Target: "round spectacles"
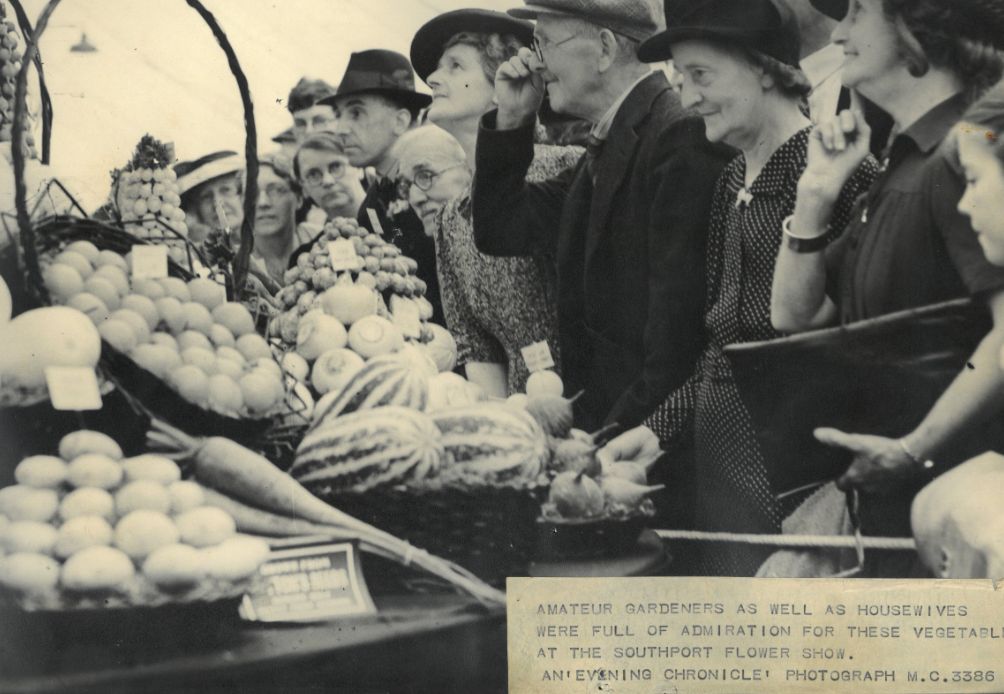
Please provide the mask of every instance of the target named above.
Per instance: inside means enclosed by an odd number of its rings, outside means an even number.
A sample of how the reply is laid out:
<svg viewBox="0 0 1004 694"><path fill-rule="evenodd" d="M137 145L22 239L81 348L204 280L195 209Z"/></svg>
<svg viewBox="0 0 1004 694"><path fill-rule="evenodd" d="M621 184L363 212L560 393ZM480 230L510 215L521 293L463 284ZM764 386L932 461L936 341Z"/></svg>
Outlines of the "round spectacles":
<svg viewBox="0 0 1004 694"><path fill-rule="evenodd" d="M310 169L303 173L303 180L310 185L320 185L323 181L326 172L335 182L344 176L347 167L344 162L336 160L331 162L325 168L315 167Z"/></svg>
<svg viewBox="0 0 1004 694"><path fill-rule="evenodd" d="M400 197L406 198L412 185L416 186L420 190L427 193L435 184L438 179L446 172L461 167L466 167L466 164L459 164L459 163L437 171L426 169L419 170L411 179L402 175L398 180Z"/></svg>
<svg viewBox="0 0 1004 694"><path fill-rule="evenodd" d="M549 40L542 41L538 35L534 34L532 42L532 48L537 58L541 63L545 63L543 54L545 49L549 50L562 45L581 35L582 34L576 33L559 41L553 42Z"/></svg>

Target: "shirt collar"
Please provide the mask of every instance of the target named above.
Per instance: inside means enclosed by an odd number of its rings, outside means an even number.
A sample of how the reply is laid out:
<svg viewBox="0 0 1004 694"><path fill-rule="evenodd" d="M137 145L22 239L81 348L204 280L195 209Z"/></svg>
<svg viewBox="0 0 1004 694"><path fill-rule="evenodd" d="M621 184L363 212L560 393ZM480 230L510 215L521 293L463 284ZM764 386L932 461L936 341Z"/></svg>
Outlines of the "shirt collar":
<svg viewBox="0 0 1004 694"><path fill-rule="evenodd" d="M649 72L640 77L627 88L610 107L604 115L593 127L590 132L591 135L600 140L606 140L614 120L617 114L624 102L633 90L643 81L653 74Z"/></svg>
<svg viewBox="0 0 1004 694"><path fill-rule="evenodd" d="M831 43L801 60L799 65L814 90L839 72L845 60L843 50L840 46Z"/></svg>
<svg viewBox="0 0 1004 694"><path fill-rule="evenodd" d="M905 130L901 136L911 139L922 153L928 154L936 148L944 139L955 124L961 119L967 108L967 99L965 93L959 93L940 103L929 111Z"/></svg>

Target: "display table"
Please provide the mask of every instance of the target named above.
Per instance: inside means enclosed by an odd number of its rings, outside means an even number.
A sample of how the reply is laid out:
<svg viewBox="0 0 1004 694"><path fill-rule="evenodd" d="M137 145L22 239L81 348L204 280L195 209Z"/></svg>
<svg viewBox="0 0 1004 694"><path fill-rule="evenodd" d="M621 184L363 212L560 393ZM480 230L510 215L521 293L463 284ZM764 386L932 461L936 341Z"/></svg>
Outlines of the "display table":
<svg viewBox="0 0 1004 694"><path fill-rule="evenodd" d="M242 623L234 613L199 615L183 624L177 620L141 625L129 620L119 634L113 619L94 627L78 623L62 630L38 616L14 611L0 611L0 692L41 692L64 691L123 692L231 691L236 692L295 691L294 686L309 691L366 693L384 691L451 691L504 692L506 688L506 647L505 616L502 610L488 611L459 595L377 596L379 616L297 626Z"/></svg>

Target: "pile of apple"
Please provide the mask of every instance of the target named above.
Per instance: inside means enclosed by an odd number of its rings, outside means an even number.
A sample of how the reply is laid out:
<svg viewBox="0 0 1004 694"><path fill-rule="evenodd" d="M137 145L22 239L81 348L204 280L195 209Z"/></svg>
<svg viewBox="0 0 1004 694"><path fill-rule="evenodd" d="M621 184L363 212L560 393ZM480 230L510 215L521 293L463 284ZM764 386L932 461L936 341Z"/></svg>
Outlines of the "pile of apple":
<svg viewBox="0 0 1004 694"><path fill-rule="evenodd" d="M131 254L124 256L109 250L100 250L89 241L75 241L42 260L42 277L53 302L79 310L90 318L103 340L167 384L189 402L231 417L264 417L285 409L288 398L284 375L267 341L255 331L255 321L246 307L239 303L226 301L223 287L210 279L196 278L186 282L178 278L136 279L131 276Z"/></svg>
<svg viewBox="0 0 1004 694"><path fill-rule="evenodd" d="M158 598L179 597L205 591L209 586L235 584L254 576L270 550L263 540L237 535L235 520L225 511L205 504L203 487L192 481L182 481L180 469L171 459L149 454L126 458L116 441L99 432L83 430L68 434L59 442L58 455L36 455L24 459L15 470L16 485L0 489L0 584L37 605L51 608L112 594L132 605L158 603Z"/></svg>
<svg viewBox="0 0 1004 694"><path fill-rule="evenodd" d="M548 499L542 507L543 518L552 521L614 519L622 519L640 515L652 515L655 509L648 496L661 489L663 485L649 486L647 482L648 465L630 461L613 461L600 456L597 441L606 430L591 434L573 427L573 400L564 397L564 385L559 375L549 369L531 373L527 381L526 394L514 394L506 401L512 406L526 409L538 422L547 434L551 453L548 475L551 479Z"/></svg>
<svg viewBox="0 0 1004 694"><path fill-rule="evenodd" d="M167 247L170 257L180 265L188 266L187 250L183 239L187 237L188 229L174 170L170 166L174 158L172 147L157 140L149 135L144 135L138 144L131 160L123 169L113 172L115 179L116 205L126 231L141 239L158 241Z"/></svg>

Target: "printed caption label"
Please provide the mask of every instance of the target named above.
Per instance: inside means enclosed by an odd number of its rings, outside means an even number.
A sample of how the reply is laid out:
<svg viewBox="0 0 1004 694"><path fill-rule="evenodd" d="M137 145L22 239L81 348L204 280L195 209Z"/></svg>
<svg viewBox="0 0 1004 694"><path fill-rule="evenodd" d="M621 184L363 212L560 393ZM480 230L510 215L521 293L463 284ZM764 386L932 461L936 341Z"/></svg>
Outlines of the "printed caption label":
<svg viewBox="0 0 1004 694"><path fill-rule="evenodd" d="M132 264L132 275L134 279L156 279L168 277L168 250L166 246L158 245L134 245L131 250Z"/></svg>
<svg viewBox="0 0 1004 694"><path fill-rule="evenodd" d="M328 251L332 267L334 271L338 272L361 269L363 265L361 258L357 255L355 247L351 240L342 238L328 243Z"/></svg>
<svg viewBox="0 0 1004 694"><path fill-rule="evenodd" d="M247 621L282 622L322 621L339 617L373 614L376 610L364 580L358 557L358 547L353 543L319 543L304 545L300 539L298 545L279 548L273 551L268 562L261 567L255 589L244 596L239 611L241 617Z"/></svg>
<svg viewBox="0 0 1004 694"><path fill-rule="evenodd" d="M570 692L615 692L619 694L840 693L921 694L1004 691L1004 599L992 581L817 579L652 578L585 579L509 578L507 584L509 691L513 694L542 694Z"/></svg>
<svg viewBox="0 0 1004 694"><path fill-rule="evenodd" d="M61 367L53 366L45 368L45 375L50 398L53 408L60 411L89 411L102 409L103 404L95 371L87 367Z"/></svg>
<svg viewBox="0 0 1004 694"><path fill-rule="evenodd" d="M416 303L410 299L393 295L391 298L391 312L394 322L406 337L413 338L419 338L421 335L421 328L420 311Z"/></svg>
<svg viewBox="0 0 1004 694"><path fill-rule="evenodd" d="M533 373L553 368L555 365L550 349L546 341L541 341L532 344L521 349L522 356L530 372Z"/></svg>

